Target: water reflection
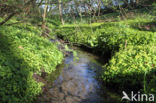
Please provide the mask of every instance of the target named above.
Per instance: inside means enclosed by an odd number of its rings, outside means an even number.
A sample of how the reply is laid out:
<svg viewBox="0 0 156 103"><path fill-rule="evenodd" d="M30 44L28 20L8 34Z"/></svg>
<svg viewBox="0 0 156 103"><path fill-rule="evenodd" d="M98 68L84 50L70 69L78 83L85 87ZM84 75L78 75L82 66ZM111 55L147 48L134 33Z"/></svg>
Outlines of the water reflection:
<svg viewBox="0 0 156 103"><path fill-rule="evenodd" d="M74 60L74 58L73 54L72 54L65 58L65 60L62 68L63 68L61 72L59 77L56 79L50 89L42 94L42 95L38 97L37 102L38 103L109 103L107 102L106 102L100 92L102 92L100 86L99 82L97 81L95 77L96 75L96 71L99 69L101 69L101 65L96 62L95 60L96 60L99 58L88 53L80 51L79 50L77 54L79 58L79 59Z"/></svg>

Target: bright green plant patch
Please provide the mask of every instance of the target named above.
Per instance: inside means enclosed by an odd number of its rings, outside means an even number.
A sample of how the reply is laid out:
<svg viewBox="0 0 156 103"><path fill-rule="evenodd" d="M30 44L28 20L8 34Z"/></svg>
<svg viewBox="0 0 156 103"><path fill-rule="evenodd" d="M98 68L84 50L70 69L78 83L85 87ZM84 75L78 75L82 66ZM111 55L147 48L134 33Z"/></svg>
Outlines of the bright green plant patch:
<svg viewBox="0 0 156 103"><path fill-rule="evenodd" d="M40 74L41 73L41 69L44 69L45 72L49 73L55 70L56 66L62 62L63 56L61 52L58 49L56 45L51 43L49 40L39 36L41 32L40 32L39 28L37 28L29 24L19 24L21 25L7 26L1 26L0 29L0 81L0 96L1 100L0 101L3 103L29 103L33 100L35 96L41 93L41 89L42 83L37 83L33 77L33 74L36 73Z"/></svg>
<svg viewBox="0 0 156 103"><path fill-rule="evenodd" d="M140 14L132 18L115 22L94 23L92 24L70 24L62 26L56 30L56 34L63 39L72 43L83 44L93 48L94 51L97 51L101 53L101 55L111 57L111 58L108 64L104 66L104 70L102 73L102 79L110 86L118 88L123 89L123 88L130 89L143 90L141 91L147 92L154 91L155 89L155 79L156 77L154 75L156 67L155 68L156 62L156 48L155 50L156 42L156 32L149 26L146 27L147 24L152 24L152 28L155 22L153 16L148 14ZM148 30L145 29L147 28Z"/></svg>
<svg viewBox="0 0 156 103"><path fill-rule="evenodd" d="M148 46L129 46L125 49L119 49L121 50L114 55L107 65L104 66L105 69L104 70L102 77L107 83L113 85L117 85L118 89L124 89L129 87L132 90L136 89L140 89L144 88L146 90L147 90L146 88L152 88L148 86L147 85L149 81L153 81L155 78L154 75L151 79L152 74L156 71L156 47L152 45ZM153 84L155 82L152 82L152 83ZM133 88L134 87L136 88Z"/></svg>

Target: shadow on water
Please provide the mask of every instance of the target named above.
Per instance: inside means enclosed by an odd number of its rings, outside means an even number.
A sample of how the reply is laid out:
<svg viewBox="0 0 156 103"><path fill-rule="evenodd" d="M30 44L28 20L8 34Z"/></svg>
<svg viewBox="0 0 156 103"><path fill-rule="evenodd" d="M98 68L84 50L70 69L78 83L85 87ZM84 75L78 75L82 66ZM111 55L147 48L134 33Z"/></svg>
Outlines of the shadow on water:
<svg viewBox="0 0 156 103"><path fill-rule="evenodd" d="M72 53L67 57L65 59L64 64L57 69L59 71L55 74L60 76L58 76L58 77L53 83L48 90L48 91L43 92L37 99L36 103L119 103L118 100L120 100L116 97L111 97L112 94L107 95L108 93L106 94L104 89L102 89L101 84L96 78L97 71L102 69L100 62L95 61L99 59L99 57L93 55L87 52L81 50L77 50L77 55L78 59L75 59L75 58Z"/></svg>

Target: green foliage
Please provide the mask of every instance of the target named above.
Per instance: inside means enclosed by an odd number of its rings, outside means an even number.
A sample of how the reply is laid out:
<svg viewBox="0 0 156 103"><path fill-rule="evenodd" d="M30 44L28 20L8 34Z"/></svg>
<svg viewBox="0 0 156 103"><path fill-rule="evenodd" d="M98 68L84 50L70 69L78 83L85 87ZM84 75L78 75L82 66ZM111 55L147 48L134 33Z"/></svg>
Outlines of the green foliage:
<svg viewBox="0 0 156 103"><path fill-rule="evenodd" d="M156 71L156 66L155 68L156 62L156 50L155 46L151 46L153 45L149 46L129 46L125 49L119 49L121 50L114 55L107 65L105 65L104 73L103 73L102 77L106 82L111 84L112 85L116 84L117 86L118 84L118 90L119 88L121 89L131 87L132 90L133 88L132 87L135 87L135 89L140 89L143 88L144 84L144 75L148 74L146 77L146 82L150 81L155 78L149 78L150 75L152 71Z"/></svg>
<svg viewBox="0 0 156 103"><path fill-rule="evenodd" d="M47 21L48 25L53 25L52 28L53 26L57 26L61 25L61 23L58 16L54 17L56 16L52 17L48 17L46 21Z"/></svg>
<svg viewBox="0 0 156 103"><path fill-rule="evenodd" d="M149 32L145 31L141 31L134 29L131 28L130 25L120 24L121 23L116 24L112 23L114 24L105 25L101 28L103 29L97 30L101 33L98 41L100 42L98 42L99 48L100 48L104 50L110 50L106 52L110 52L110 51L114 52L120 48L118 47L124 47L130 45L143 45L156 44L156 33L155 33L148 31Z"/></svg>
<svg viewBox="0 0 156 103"><path fill-rule="evenodd" d="M140 13L130 18L125 20L121 20L114 22L95 23L91 24L69 24L62 26L56 30L56 34L60 37L67 41L70 41L71 43L84 44L94 49L94 51L100 51L101 55L106 56L105 59L109 55L111 55L111 58L108 64L104 66L103 72L101 74L103 79L110 88L111 86L116 89L124 89L122 88L140 90L140 89L145 92L151 92L155 90L156 90L155 85L156 57L156 33L154 29L152 28L155 28L155 20L153 14L154 9L151 9L151 14L147 14L145 11L142 15L142 10L136 12L140 12Z"/></svg>
<svg viewBox="0 0 156 103"><path fill-rule="evenodd" d="M156 3L154 3L152 4L153 8L152 14L155 16L156 14Z"/></svg>
<svg viewBox="0 0 156 103"><path fill-rule="evenodd" d="M41 92L41 86L43 85L42 83L38 83L34 80L33 75L35 73L41 74L41 69L45 69L45 72L49 73L55 70L56 66L60 63L61 63L63 56L62 54L58 49L55 44L53 44L48 40L44 38L39 36L41 32L40 33L40 29L33 26L29 24L19 24L21 25L7 26L1 26L0 31L0 48L1 46L0 53L0 88L0 96L1 100L0 101L3 103L30 103L34 98L37 95Z"/></svg>
<svg viewBox="0 0 156 103"><path fill-rule="evenodd" d="M104 53L108 52L112 51L112 53L116 52L119 48L119 47L123 47L129 45L141 45L156 44L156 33L151 31L148 31L140 30L137 28L135 28L151 21L142 19L142 20L138 19L135 20L130 20L118 22L102 23L95 23L88 25L84 24L78 25L66 25L56 30L56 33L57 35L65 40L76 43L81 44L86 44L91 47L96 48L102 52L102 54L106 54ZM140 24L143 20L145 22L144 23Z"/></svg>

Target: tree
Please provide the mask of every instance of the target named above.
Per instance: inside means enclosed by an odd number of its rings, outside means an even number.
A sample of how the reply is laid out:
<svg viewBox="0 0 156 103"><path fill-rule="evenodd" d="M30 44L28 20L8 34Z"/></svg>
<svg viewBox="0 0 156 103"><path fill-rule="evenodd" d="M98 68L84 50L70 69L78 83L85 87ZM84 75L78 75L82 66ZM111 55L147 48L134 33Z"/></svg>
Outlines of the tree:
<svg viewBox="0 0 156 103"><path fill-rule="evenodd" d="M64 24L64 22L62 10L62 0L58 0L59 11L60 17L60 19L63 26Z"/></svg>
<svg viewBox="0 0 156 103"><path fill-rule="evenodd" d="M42 26L41 26L43 30L45 30L46 24L46 17L48 5L46 4L48 3L47 0L45 0L44 8L42 16Z"/></svg>
<svg viewBox="0 0 156 103"><path fill-rule="evenodd" d="M0 14L1 12L0 17L3 17L4 19L1 23L0 21L0 25L3 25L13 17L22 13L24 13L28 14L30 12L30 8L32 8L32 5L37 1L35 0L18 0L14 1L10 0L1 0L0 3Z"/></svg>

